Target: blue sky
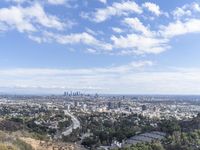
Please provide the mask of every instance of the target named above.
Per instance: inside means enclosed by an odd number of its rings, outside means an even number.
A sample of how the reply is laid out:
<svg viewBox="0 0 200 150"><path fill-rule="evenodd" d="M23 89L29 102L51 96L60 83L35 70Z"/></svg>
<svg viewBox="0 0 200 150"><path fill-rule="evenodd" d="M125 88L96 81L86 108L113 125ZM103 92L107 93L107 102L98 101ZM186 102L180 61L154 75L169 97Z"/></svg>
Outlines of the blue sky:
<svg viewBox="0 0 200 150"><path fill-rule="evenodd" d="M200 54L200 46L199 42L200 36L200 0L174 0L170 3L162 0L151 0L147 1L143 0L70 0L1 0L0 5L0 92L7 93L63 93L63 91L79 90L84 92L93 93L136 94L200 94L200 62L199 58Z"/></svg>

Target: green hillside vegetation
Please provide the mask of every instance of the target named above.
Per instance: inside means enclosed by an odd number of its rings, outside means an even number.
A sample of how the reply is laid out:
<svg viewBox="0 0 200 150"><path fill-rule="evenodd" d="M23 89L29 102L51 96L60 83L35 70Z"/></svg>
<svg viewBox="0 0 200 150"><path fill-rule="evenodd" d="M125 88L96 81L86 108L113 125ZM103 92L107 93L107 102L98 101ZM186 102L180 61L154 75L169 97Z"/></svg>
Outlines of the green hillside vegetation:
<svg viewBox="0 0 200 150"><path fill-rule="evenodd" d="M198 116L190 120L186 121L179 121L174 119L168 120L163 120L159 125L159 130L164 132L168 134L168 135L165 140L158 142L160 141L149 143L140 143L127 148L119 149L122 150L199 150L200 148L200 113Z"/></svg>

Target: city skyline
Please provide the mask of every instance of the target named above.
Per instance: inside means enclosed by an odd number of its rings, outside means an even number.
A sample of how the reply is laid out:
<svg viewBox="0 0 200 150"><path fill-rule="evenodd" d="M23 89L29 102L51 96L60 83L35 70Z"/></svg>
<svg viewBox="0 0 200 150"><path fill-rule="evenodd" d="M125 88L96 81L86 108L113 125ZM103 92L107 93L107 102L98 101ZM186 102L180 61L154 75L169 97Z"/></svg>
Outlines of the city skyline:
<svg viewBox="0 0 200 150"><path fill-rule="evenodd" d="M0 54L0 93L31 93L35 94L48 93L63 94L64 91L79 91L88 93L113 94L200 94L200 63L199 59L200 53L199 49L200 29L200 0L184 0L180 1L176 0L170 3L156 0L143 1L119 0L115 1L111 0L43 0L42 2L38 0L2 0L0 3L0 39L1 45Z"/></svg>

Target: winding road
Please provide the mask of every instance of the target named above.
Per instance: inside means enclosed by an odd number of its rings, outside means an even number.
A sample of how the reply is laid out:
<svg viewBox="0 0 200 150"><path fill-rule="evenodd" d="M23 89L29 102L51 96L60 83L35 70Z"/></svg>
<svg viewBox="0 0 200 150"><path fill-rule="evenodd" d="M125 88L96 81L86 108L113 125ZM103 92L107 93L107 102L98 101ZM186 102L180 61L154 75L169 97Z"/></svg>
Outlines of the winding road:
<svg viewBox="0 0 200 150"><path fill-rule="evenodd" d="M62 135L67 136L71 134L74 128L75 129L80 128L80 123L78 119L72 114L66 110L64 110L65 115L70 116L72 120L72 125L67 128L66 129L63 133L62 131Z"/></svg>

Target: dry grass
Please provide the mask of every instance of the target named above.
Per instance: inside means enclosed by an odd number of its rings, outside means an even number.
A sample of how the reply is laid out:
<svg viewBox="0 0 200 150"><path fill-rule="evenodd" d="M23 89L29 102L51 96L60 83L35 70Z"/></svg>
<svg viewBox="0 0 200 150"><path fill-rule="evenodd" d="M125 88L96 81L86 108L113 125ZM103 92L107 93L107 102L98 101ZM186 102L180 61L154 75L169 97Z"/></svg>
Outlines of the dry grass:
<svg viewBox="0 0 200 150"><path fill-rule="evenodd" d="M17 149L12 146L7 145L3 144L0 144L0 150L15 150Z"/></svg>
<svg viewBox="0 0 200 150"><path fill-rule="evenodd" d="M28 144L18 138L11 135L7 133L0 131L0 150L32 150L32 149L31 145Z"/></svg>
<svg viewBox="0 0 200 150"><path fill-rule="evenodd" d="M43 141L32 139L34 138L27 138L24 137L20 138L20 139L29 144L33 147L34 150L55 150L59 149L64 150L80 150L82 149L73 144L57 142L58 143L48 142Z"/></svg>

